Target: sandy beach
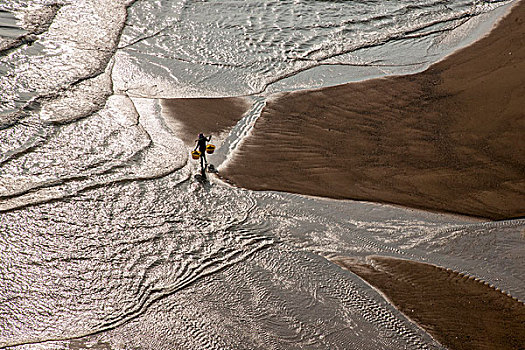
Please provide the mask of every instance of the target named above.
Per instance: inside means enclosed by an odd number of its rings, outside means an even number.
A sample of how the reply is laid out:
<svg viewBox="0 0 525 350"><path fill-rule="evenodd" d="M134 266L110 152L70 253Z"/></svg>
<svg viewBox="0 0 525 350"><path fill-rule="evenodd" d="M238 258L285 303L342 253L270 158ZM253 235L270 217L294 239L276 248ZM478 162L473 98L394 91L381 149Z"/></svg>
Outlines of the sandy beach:
<svg viewBox="0 0 525 350"><path fill-rule="evenodd" d="M446 347L452 349L515 349L523 349L525 342L525 305L495 289L467 276L431 265L412 261L383 257L370 257L370 264L360 263L352 259L342 257L334 259L334 262L358 275L385 294L398 309L422 327Z"/></svg>
<svg viewBox="0 0 525 350"><path fill-rule="evenodd" d="M198 133L202 132L206 135L216 135L229 129L237 123L250 106L246 98L238 97L232 97L230 98L218 98L166 99L162 100L162 107L166 116L165 121L172 130L177 131L177 135L188 145L194 146Z"/></svg>
<svg viewBox="0 0 525 350"><path fill-rule="evenodd" d="M451 212L494 219L521 217L525 215L525 111L525 4L521 1L487 36L417 74L405 76L396 76L310 91L299 91L271 96L251 135L221 174L239 186L255 190L277 190L319 196L386 202L430 210Z"/></svg>

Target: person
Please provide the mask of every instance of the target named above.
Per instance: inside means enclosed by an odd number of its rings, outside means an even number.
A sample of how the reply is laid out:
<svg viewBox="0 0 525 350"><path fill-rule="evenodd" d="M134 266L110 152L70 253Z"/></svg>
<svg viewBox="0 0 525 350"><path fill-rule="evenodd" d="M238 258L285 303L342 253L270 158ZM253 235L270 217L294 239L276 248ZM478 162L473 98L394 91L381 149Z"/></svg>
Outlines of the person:
<svg viewBox="0 0 525 350"><path fill-rule="evenodd" d="M194 150L197 150L198 147L200 153L201 153L200 157L201 163L201 172L205 173L204 172L204 171L207 165L206 152L206 148L207 144L211 139L211 134L209 137L205 137L203 133L198 134L198 140L196 140L196 146Z"/></svg>

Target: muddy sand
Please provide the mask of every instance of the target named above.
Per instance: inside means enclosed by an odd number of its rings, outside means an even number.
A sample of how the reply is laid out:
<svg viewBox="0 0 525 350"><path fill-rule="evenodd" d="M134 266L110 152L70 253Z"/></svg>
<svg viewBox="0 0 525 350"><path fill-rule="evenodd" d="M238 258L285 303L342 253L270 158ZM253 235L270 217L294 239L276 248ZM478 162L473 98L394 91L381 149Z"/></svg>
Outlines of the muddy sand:
<svg viewBox="0 0 525 350"><path fill-rule="evenodd" d="M336 198L344 198L392 203L430 210L451 212L494 219L525 217L525 4L523 0L485 37L416 75L395 76L315 90L284 93L271 96L250 137L246 139L227 167L221 171L222 175L239 186L255 190L274 190Z"/></svg>
<svg viewBox="0 0 525 350"><path fill-rule="evenodd" d="M230 98L213 98L165 99L161 101L163 112L167 125L183 140L186 145L194 146L199 132L201 132L207 135L217 136L217 135L228 131L239 121L250 106L249 100L241 97L232 97Z"/></svg>
<svg viewBox="0 0 525 350"><path fill-rule="evenodd" d="M490 286L467 276L446 269L423 263L385 257L370 257L368 263L360 263L353 259L342 257L332 260L340 266L358 275L387 296L394 306L423 328L437 340L448 348L465 350L482 349L514 350L525 349L525 305Z"/></svg>

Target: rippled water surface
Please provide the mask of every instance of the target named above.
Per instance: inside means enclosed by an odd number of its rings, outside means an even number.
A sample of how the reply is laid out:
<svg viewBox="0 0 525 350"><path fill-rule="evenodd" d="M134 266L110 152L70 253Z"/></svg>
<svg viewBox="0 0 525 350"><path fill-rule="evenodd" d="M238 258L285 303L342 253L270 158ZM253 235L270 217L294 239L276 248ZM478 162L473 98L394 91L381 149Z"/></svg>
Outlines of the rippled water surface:
<svg viewBox="0 0 525 350"><path fill-rule="evenodd" d="M482 31L481 22L492 23L504 11L506 2L440 1L131 1L89 0L69 2L46 0L10 0L0 3L0 325L0 348L33 349L217 349L222 348L245 349L440 349L440 345L391 306L381 295L354 275L328 261L338 254L363 259L372 253L429 262L477 276L524 300L524 250L522 220L487 223L465 218L362 202L329 200L282 193L253 192L231 187L214 178L204 186L193 179L197 164L188 161L188 149L164 120L159 98L170 97L252 95L253 106L237 126L217 142L222 145L211 159L216 165L226 162L252 126L265 104L265 92L322 86L379 75L419 70Z"/></svg>
<svg viewBox="0 0 525 350"><path fill-rule="evenodd" d="M257 93L267 89L271 91L316 86L389 73L419 70L450 51L450 45L457 45L469 30L466 22L497 7L499 3L464 1L418 1L411 3L400 1L270 1L175 1L137 2L130 8L129 25L125 27L121 43L123 62L141 66L140 72L156 79L159 83L154 91L136 91L142 93L189 95L223 95ZM120 89L135 89L137 85L132 75L124 74L123 81L118 81ZM299 72L315 69L314 80L310 74L296 76ZM294 76L283 84L282 79Z"/></svg>

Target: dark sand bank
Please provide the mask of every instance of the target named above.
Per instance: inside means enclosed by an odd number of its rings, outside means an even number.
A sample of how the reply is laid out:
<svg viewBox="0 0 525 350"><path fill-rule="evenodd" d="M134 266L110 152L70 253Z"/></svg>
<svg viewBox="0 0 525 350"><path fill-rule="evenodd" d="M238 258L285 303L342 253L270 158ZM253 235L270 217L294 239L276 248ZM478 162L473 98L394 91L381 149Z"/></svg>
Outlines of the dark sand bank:
<svg viewBox="0 0 525 350"><path fill-rule="evenodd" d="M395 203L408 206L499 219L525 216L525 4L522 0L497 26L489 35L418 74L390 77L317 90L279 94L270 100L256 124L251 137L246 140L227 168L222 171L223 176L240 186L256 190L277 190L337 198L347 198Z"/></svg>
<svg viewBox="0 0 525 350"><path fill-rule="evenodd" d="M480 282L457 273L431 265L412 261L383 257L371 257L372 265L360 263L348 258L335 258L334 262L356 274L385 294L398 309L418 324L449 349L463 349L467 350L482 349L514 350L525 349L525 305L494 289Z"/></svg>
<svg viewBox="0 0 525 350"><path fill-rule="evenodd" d="M171 129L176 130L180 137L187 145L194 144L198 133L202 132L206 135L219 133L227 130L235 125L241 118L251 105L246 98L233 97L231 98L202 98L180 99L168 99L162 100L161 104L166 118L166 122Z"/></svg>

